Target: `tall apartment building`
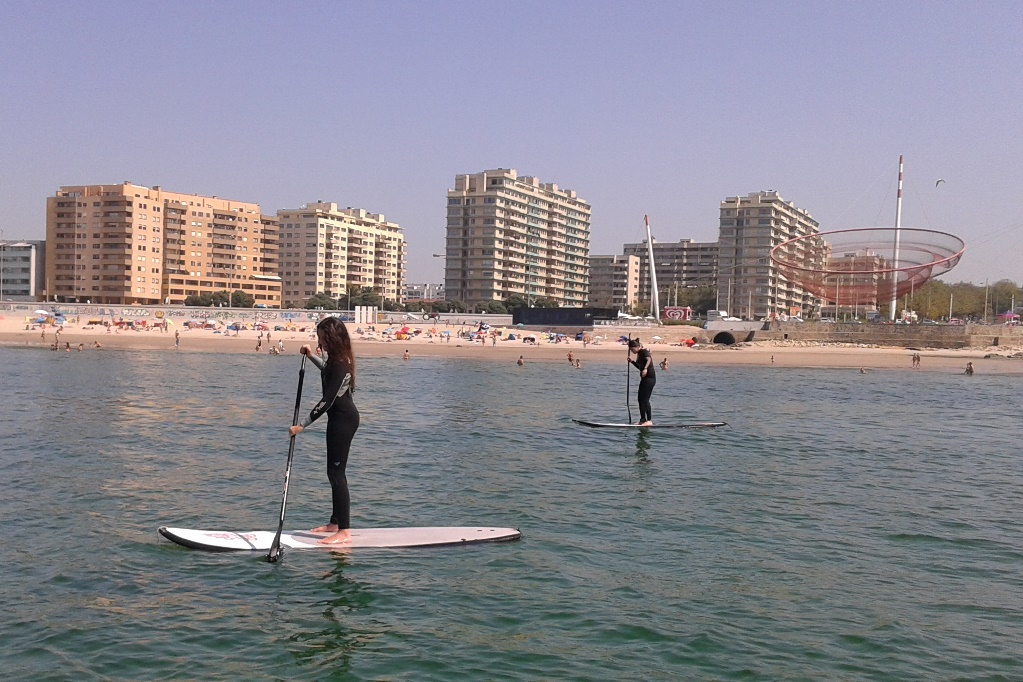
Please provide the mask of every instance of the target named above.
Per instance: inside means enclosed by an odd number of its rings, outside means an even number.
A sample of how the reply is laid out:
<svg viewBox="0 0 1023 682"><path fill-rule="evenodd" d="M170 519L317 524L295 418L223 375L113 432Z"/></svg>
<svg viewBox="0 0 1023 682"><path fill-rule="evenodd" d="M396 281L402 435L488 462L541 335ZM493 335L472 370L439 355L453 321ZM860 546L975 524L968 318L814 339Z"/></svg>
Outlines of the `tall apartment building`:
<svg viewBox="0 0 1023 682"><path fill-rule="evenodd" d="M284 300L294 306L299 306L314 294L323 293L333 298L341 298L358 288L371 290L386 300L400 302L406 264L406 244L401 226L386 221L384 215L370 213L363 209L341 208L335 203L317 201L296 209L284 209L277 212L281 238L281 272L284 288Z"/></svg>
<svg viewBox="0 0 1023 682"><path fill-rule="evenodd" d="M621 311L631 310L639 301L640 277L640 258L636 255L596 255L590 257L589 295L588 304L593 307L616 308Z"/></svg>
<svg viewBox="0 0 1023 682"><path fill-rule="evenodd" d="M45 287L44 268L45 242L41 240L20 240L14 241L0 240L0 301L33 301L42 300Z"/></svg>
<svg viewBox="0 0 1023 682"><path fill-rule="evenodd" d="M817 309L818 301L811 293L781 275L769 256L771 249L787 240L819 232L819 225L806 210L786 201L774 189L741 196L729 197L720 203L719 250L717 284L719 309L727 310L729 314L752 319L773 318L777 315L809 315Z"/></svg>
<svg viewBox="0 0 1023 682"><path fill-rule="evenodd" d="M677 303L679 290L691 287L717 285L718 242L705 243L684 239L677 242L658 242L654 238L653 245L656 278L658 285L659 299L661 306ZM623 248L623 254L636 256L640 259L639 274L640 281L639 292L639 300L648 303L652 297L652 290L649 264L649 252L646 240L640 243L626 243Z"/></svg>
<svg viewBox="0 0 1023 682"><path fill-rule="evenodd" d="M115 304L183 304L186 296L240 290L253 296L256 304L279 308L281 285L276 269L277 238L273 227L262 223L258 204L163 190L159 185L151 188L126 182L118 185L64 186L47 200L46 291L55 300Z"/></svg>
<svg viewBox="0 0 1023 682"><path fill-rule="evenodd" d="M471 306L492 301L501 301L517 294L530 301L543 297L557 301L563 307L585 306L588 296L589 252L591 207L571 190L527 176L519 177L514 169L495 169L474 174L456 175L454 188L447 191L447 215L445 285L447 296Z"/></svg>

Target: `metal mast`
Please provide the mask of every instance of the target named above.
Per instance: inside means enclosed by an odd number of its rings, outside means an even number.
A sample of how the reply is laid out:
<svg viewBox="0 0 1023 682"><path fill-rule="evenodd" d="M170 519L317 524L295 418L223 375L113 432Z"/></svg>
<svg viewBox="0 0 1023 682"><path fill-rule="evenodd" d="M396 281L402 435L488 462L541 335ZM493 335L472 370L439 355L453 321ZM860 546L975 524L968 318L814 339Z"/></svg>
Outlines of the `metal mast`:
<svg viewBox="0 0 1023 682"><path fill-rule="evenodd" d="M660 324L658 287L657 285L654 256L654 252L648 216L644 214L644 220L645 224L648 248L648 255L651 283L651 303L653 316L657 324Z"/></svg>
<svg viewBox="0 0 1023 682"><path fill-rule="evenodd" d="M899 163L898 184L894 243L892 267L893 268L892 277L893 277L890 310L890 320L894 321L896 317L896 311L899 279L898 267L900 244L900 236L903 192L903 156L900 154Z"/></svg>

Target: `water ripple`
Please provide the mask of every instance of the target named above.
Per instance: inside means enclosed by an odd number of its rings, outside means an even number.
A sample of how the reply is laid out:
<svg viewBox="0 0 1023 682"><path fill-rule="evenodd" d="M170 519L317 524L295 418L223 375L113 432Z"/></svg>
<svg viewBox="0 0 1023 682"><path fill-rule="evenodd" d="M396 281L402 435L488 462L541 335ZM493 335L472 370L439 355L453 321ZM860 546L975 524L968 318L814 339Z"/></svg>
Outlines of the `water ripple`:
<svg viewBox="0 0 1023 682"><path fill-rule="evenodd" d="M10 679L482 679L493 680L690 679L1019 679L1018 636L1023 620L1023 524L1018 519L1023 490L1011 429L1023 405L1014 377L990 377L969 387L937 373L725 368L681 366L659 376L654 405L656 420L725 420L731 426L713 431L604 432L577 428L571 418L625 419L624 367L592 364L580 372L558 362L514 367L466 359L362 359L356 399L363 416L349 468L355 525L502 525L522 528L524 539L508 545L344 554L294 552L273 566L258 556L202 554L158 541L155 529L164 524L245 529L272 528L278 512L297 369L296 357L182 355L112 351L55 358L47 352L0 348L5 399L0 427L0 474L6 483L0 505L9 548L2 594L6 613L0 645ZM329 507L320 424L298 439L288 507L289 526L321 524ZM306 381L306 408L315 401L317 381Z"/></svg>

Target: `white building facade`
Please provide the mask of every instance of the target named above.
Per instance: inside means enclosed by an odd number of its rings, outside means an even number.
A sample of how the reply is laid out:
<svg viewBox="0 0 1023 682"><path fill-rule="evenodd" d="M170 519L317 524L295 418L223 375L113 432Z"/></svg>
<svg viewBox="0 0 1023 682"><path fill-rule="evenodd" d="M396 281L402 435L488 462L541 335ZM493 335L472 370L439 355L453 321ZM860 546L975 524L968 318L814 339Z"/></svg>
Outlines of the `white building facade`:
<svg viewBox="0 0 1023 682"><path fill-rule="evenodd" d="M44 263L45 255L45 240L18 240L14 241L0 240L0 301L38 301L43 300L45 285Z"/></svg>
<svg viewBox="0 0 1023 682"><path fill-rule="evenodd" d="M774 319L783 315L808 316L818 310L819 300L809 292L783 276L770 258L770 249L788 240L821 232L818 224L807 211L785 200L774 189L749 194L744 197L727 197L720 204L717 287L717 308L744 319Z"/></svg>
<svg viewBox="0 0 1023 682"><path fill-rule="evenodd" d="M531 301L543 297L556 301L563 307L579 307L586 304L588 297L590 226L591 206L573 191L527 176L520 177L514 169L497 169L456 176L454 188L447 191L447 223L445 260L445 286L448 299L461 301L471 307L493 301L503 301L514 294Z"/></svg>
<svg viewBox="0 0 1023 682"><path fill-rule="evenodd" d="M319 292L338 300L358 290L371 290L387 301L401 302L407 247L401 226L387 221L385 216L354 208L340 208L336 203L314 202L296 209L284 209L276 212L280 239L280 272L285 303L299 307L309 298Z"/></svg>

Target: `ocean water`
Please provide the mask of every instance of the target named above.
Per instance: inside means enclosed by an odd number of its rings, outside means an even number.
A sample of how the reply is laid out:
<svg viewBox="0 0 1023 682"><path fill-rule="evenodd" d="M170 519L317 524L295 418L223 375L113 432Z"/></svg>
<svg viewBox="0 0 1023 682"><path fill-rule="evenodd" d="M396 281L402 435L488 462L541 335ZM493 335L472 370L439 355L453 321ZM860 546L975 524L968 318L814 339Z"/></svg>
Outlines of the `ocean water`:
<svg viewBox="0 0 1023 682"><path fill-rule="evenodd" d="M355 526L494 525L521 528L521 542L428 550L290 552L276 565L261 555L201 553L159 540L159 525L250 530L276 527L299 357L88 351L79 354L0 348L0 514L4 549L0 654L5 680L287 679L292 680L1023 680L1023 488L1017 431L1023 403L1018 377L912 372L674 366L657 377L654 421L723 420L730 426L717 430L616 432L575 427L570 418L625 419L626 364L529 363L525 366L449 359L361 360L356 398L363 416L349 466ZM325 523L330 505L320 425L299 437L289 496L288 527ZM305 409L318 398L318 376L307 372Z"/></svg>

